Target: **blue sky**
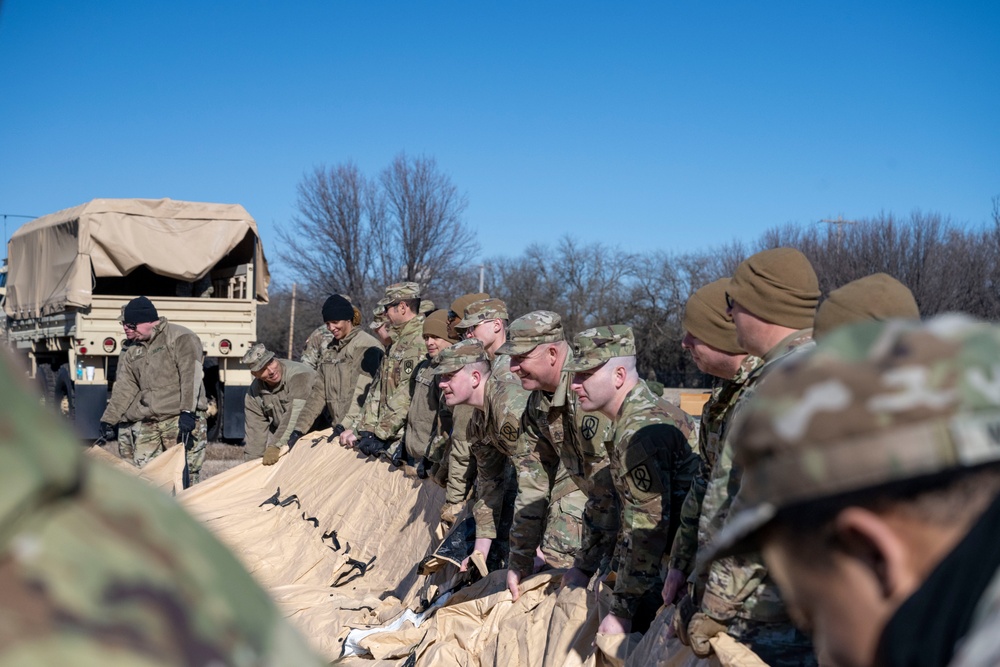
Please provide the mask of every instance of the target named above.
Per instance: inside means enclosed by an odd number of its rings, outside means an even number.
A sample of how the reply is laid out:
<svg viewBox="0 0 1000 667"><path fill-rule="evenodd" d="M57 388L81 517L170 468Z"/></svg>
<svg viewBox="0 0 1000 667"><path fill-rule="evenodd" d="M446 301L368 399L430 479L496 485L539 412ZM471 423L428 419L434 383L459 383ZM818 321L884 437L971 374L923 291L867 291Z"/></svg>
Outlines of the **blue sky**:
<svg viewBox="0 0 1000 667"><path fill-rule="evenodd" d="M373 175L399 152L433 156L470 200L466 220L477 232L484 256L517 255L527 243L553 243L567 233L584 242L606 241L628 249L698 250L736 239L751 240L773 225L921 210L944 213L960 224L981 225L989 219L991 196L1000 195L1000 5L996 2L387 2L233 1L191 2L4 0L0 12L0 213L40 215L100 197L157 197L242 203L258 221L272 265L279 277L276 228L293 217L297 182L315 166L351 160ZM23 220L7 219L8 236Z"/></svg>

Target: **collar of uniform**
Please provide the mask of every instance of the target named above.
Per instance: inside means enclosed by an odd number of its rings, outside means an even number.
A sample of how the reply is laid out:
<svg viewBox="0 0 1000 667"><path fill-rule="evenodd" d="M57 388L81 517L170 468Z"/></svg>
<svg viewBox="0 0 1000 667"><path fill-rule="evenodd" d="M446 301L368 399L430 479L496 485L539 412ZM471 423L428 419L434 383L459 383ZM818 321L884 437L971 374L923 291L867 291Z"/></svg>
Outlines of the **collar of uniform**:
<svg viewBox="0 0 1000 667"><path fill-rule="evenodd" d="M793 332L784 338L763 356L764 365L770 363L786 354L794 349L812 341L812 328L808 328Z"/></svg>
<svg viewBox="0 0 1000 667"><path fill-rule="evenodd" d="M150 338L144 341L136 341L148 347L164 330L167 324L167 318L161 315L151 332Z"/></svg>

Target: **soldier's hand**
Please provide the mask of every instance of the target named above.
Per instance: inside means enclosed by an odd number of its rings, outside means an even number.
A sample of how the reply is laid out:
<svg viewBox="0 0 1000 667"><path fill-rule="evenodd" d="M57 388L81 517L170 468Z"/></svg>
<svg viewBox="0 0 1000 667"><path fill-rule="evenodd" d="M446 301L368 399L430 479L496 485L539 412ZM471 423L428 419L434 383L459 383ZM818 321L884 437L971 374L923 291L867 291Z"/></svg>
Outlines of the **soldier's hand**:
<svg viewBox="0 0 1000 667"><path fill-rule="evenodd" d="M464 506L464 503L447 503L442 507L440 515L442 521L449 526L449 527L455 523L458 515L462 510Z"/></svg>
<svg viewBox="0 0 1000 667"><path fill-rule="evenodd" d="M567 570L563 575L561 583L561 587L578 587L585 586L589 583L590 577L584 572L578 568L574 567Z"/></svg>
<svg viewBox="0 0 1000 667"><path fill-rule="evenodd" d="M263 465L267 466L274 465L279 460L280 448L272 445L266 448L263 457Z"/></svg>
<svg viewBox="0 0 1000 667"><path fill-rule="evenodd" d="M433 465L431 461L426 457L422 457L416 464L416 474L419 479L427 479L429 475L428 471Z"/></svg>
<svg viewBox="0 0 1000 667"><path fill-rule="evenodd" d="M327 443L332 443L335 439L339 439L341 435L346 431L345 427L341 424L337 424L334 428L332 433L327 439Z"/></svg>
<svg viewBox="0 0 1000 667"><path fill-rule="evenodd" d="M700 657L704 658L710 656L713 650L709 640L719 634L725 633L727 629L725 625L703 613L699 612L694 614L688 626L687 632L693 652Z"/></svg>
<svg viewBox="0 0 1000 667"><path fill-rule="evenodd" d="M688 626L698 609L690 595L686 594L677 602L674 615L672 619L670 635L675 636L686 646L690 646L691 642L688 632Z"/></svg>
<svg viewBox="0 0 1000 667"><path fill-rule="evenodd" d="M350 429L346 429L340 436L339 440L341 445L345 447L351 448L355 447L358 440L358 436Z"/></svg>
<svg viewBox="0 0 1000 667"><path fill-rule="evenodd" d="M513 601L517 601L520 596L519 586L521 577L519 571L512 569L507 569L506 581L507 587L511 594Z"/></svg>
<svg viewBox="0 0 1000 667"><path fill-rule="evenodd" d="M661 594L664 605L668 605L672 603L677 599L678 595L683 589L686 579L683 571L675 568L670 568L664 581L664 585Z"/></svg>
<svg viewBox="0 0 1000 667"><path fill-rule="evenodd" d="M631 619L623 618L614 614L608 614L601 622L597 631L600 634L610 635L617 634L628 634L631 630L632 623Z"/></svg>
<svg viewBox="0 0 1000 667"><path fill-rule="evenodd" d="M116 434L114 425L106 422L100 422L100 439L105 442L116 440Z"/></svg>
<svg viewBox="0 0 1000 667"><path fill-rule="evenodd" d="M189 451L194 447L193 432L196 426L196 419L194 413L187 411L182 411L178 418L178 431L177 442L183 443L185 450Z"/></svg>
<svg viewBox="0 0 1000 667"><path fill-rule="evenodd" d="M290 451L299 439L303 436L302 432L295 428L290 434L287 443Z"/></svg>

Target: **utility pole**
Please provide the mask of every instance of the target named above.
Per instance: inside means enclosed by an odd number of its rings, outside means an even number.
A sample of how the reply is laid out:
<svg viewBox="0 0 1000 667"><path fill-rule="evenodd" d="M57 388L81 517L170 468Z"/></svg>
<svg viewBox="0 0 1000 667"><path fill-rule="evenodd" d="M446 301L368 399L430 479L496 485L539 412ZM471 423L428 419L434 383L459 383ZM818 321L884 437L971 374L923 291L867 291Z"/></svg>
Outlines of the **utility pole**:
<svg viewBox="0 0 1000 667"><path fill-rule="evenodd" d="M822 219L818 222L836 226L837 232L837 237L838 245L842 245L843 231L843 226L850 224L858 224L858 221L850 220L845 220L842 216L838 215L837 219Z"/></svg>
<svg viewBox="0 0 1000 667"><path fill-rule="evenodd" d="M291 298L290 315L290 322L288 340L288 351L287 358L292 359L294 332L294 322L296 298L296 290L297 284L293 282L293 286Z"/></svg>
<svg viewBox="0 0 1000 667"><path fill-rule="evenodd" d="M485 266L481 264L479 268L480 268L479 277L479 293L482 293L484 290L484 274Z"/></svg>

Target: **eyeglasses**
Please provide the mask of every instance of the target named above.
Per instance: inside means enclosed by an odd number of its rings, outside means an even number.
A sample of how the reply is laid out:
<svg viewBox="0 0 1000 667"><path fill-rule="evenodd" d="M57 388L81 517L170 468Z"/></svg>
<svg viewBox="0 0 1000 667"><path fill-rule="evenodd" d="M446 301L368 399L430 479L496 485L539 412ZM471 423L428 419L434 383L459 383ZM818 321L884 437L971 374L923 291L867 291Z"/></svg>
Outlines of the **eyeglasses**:
<svg viewBox="0 0 1000 667"><path fill-rule="evenodd" d="M123 322L123 328L127 330L135 331L137 328L137 324L135 323Z"/></svg>
<svg viewBox="0 0 1000 667"><path fill-rule="evenodd" d="M728 291L725 294L727 308L728 310L732 310L734 306L734 301Z"/></svg>

